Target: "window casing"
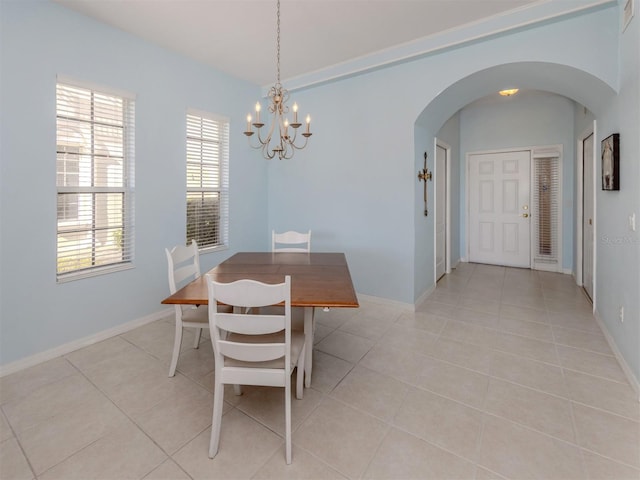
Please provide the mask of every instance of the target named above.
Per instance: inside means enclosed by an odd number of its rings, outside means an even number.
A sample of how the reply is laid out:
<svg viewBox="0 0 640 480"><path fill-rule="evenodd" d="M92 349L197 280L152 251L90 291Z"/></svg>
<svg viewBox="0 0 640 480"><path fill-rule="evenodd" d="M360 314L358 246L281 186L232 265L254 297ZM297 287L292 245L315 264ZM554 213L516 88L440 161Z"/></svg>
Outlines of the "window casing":
<svg viewBox="0 0 640 480"><path fill-rule="evenodd" d="M186 151L186 242L196 241L200 249L220 249L228 247L228 186L229 140L229 120L215 115L189 110L186 117L187 130Z"/></svg>
<svg viewBox="0 0 640 480"><path fill-rule="evenodd" d="M57 195L57 281L73 280L131 267L133 256L134 224L133 220L134 102L132 98L80 86L58 82L56 95L57 137L56 179Z"/></svg>

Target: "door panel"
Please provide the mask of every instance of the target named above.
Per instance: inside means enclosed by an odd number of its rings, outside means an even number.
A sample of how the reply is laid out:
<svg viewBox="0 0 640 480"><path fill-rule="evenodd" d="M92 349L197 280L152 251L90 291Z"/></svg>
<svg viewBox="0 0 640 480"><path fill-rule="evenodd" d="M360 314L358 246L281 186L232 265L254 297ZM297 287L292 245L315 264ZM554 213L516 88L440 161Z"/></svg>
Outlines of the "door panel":
<svg viewBox="0 0 640 480"><path fill-rule="evenodd" d="M502 211L505 213L513 213L517 214L520 208L519 199L519 193L518 189L519 185L517 180L507 180L503 182L503 202Z"/></svg>
<svg viewBox="0 0 640 480"><path fill-rule="evenodd" d="M493 181L479 181L479 212L486 213L490 213L494 211L494 185Z"/></svg>
<svg viewBox="0 0 640 480"><path fill-rule="evenodd" d="M530 151L516 151L484 154L473 154L469 156L468 176L469 180L469 257L472 262L524 267L530 267L530 222L528 214L530 189Z"/></svg>
<svg viewBox="0 0 640 480"><path fill-rule="evenodd" d="M512 223L503 223L503 253L510 254L517 253L519 246L519 225Z"/></svg>

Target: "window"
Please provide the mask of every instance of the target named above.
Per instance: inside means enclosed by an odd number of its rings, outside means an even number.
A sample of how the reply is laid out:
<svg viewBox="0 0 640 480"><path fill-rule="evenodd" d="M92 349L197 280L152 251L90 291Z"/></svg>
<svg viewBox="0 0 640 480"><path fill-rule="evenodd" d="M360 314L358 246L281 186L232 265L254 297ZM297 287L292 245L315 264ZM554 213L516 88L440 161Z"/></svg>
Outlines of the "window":
<svg viewBox="0 0 640 480"><path fill-rule="evenodd" d="M133 257L133 185L134 101L130 98L58 82L56 95L57 133L56 182L57 188L57 281L80 278L129 267Z"/></svg>
<svg viewBox="0 0 640 480"><path fill-rule="evenodd" d="M548 147L546 148L538 148L533 151L532 211L533 254L534 268L541 270L561 271L561 230L562 226L561 203L561 152L559 147Z"/></svg>
<svg viewBox="0 0 640 480"><path fill-rule="evenodd" d="M187 185L186 212L186 242L196 241L201 249L226 247L228 243L228 200L229 120L209 114L190 111L187 115L186 181Z"/></svg>

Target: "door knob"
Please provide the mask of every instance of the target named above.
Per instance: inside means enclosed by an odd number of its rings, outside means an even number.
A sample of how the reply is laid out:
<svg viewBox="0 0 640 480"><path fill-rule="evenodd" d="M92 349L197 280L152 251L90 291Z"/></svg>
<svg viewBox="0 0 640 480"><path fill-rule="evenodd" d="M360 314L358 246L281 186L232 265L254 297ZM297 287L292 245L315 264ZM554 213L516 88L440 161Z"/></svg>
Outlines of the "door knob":
<svg viewBox="0 0 640 480"><path fill-rule="evenodd" d="M521 215L525 218L528 218L529 216L529 214L527 213L525 213Z"/></svg>

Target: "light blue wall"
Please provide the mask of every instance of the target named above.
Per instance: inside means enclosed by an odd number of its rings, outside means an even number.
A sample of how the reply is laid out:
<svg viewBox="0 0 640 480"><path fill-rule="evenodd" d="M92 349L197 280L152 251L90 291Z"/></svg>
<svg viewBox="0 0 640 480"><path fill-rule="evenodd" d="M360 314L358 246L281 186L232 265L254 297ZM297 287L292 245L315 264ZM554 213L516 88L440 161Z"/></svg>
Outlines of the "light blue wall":
<svg viewBox="0 0 640 480"><path fill-rule="evenodd" d="M461 145L460 151L461 189L461 221L460 250L465 258L467 249L466 182L466 155L472 152L549 145L561 145L563 150L562 157L562 185L563 197L561 202L563 219L562 232L562 266L567 272L572 272L573 260L573 213L575 157L574 122L574 101L558 95L532 90L521 92L511 97L502 97L494 93L463 108L460 113Z"/></svg>
<svg viewBox="0 0 640 480"><path fill-rule="evenodd" d="M230 250L201 256L204 270L210 268L235 251L263 249L268 245L262 235L266 228L266 165L250 151L241 132L246 111L260 92L259 87L222 74L79 15L50 2L0 2L1 114L1 275L1 365L160 311L160 301L169 293L164 248L185 241L185 112L190 107L231 117L231 211ZM58 74L136 94L135 269L57 285L56 281L55 84Z"/></svg>
<svg viewBox="0 0 640 480"><path fill-rule="evenodd" d="M413 204L413 162L407 162L406 154L413 155L413 122L401 108L407 103L393 102L394 98L380 99L380 92L384 91L384 78L368 76L325 86L321 89L294 93L292 97L303 111L311 113L313 135L307 148L288 161L272 161L269 166L269 227L278 230L293 228L304 230L312 228L313 251L342 251L346 253L357 292L408 302L412 302L413 236L411 225L414 211L405 207ZM393 131L397 136L391 143L380 131ZM396 122L401 123L405 128L397 128Z"/></svg>

